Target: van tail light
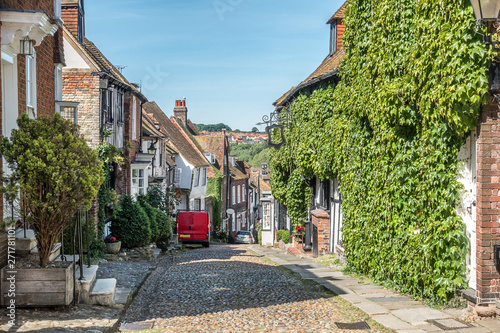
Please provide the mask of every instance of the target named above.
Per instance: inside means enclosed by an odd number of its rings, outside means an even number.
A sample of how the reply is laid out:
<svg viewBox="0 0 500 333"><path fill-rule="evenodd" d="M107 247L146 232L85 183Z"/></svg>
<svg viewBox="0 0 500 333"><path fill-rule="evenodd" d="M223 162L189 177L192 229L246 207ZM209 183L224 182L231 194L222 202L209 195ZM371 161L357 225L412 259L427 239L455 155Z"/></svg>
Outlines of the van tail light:
<svg viewBox="0 0 500 333"><path fill-rule="evenodd" d="M249 238L252 239L252 236L250 234Z"/></svg>

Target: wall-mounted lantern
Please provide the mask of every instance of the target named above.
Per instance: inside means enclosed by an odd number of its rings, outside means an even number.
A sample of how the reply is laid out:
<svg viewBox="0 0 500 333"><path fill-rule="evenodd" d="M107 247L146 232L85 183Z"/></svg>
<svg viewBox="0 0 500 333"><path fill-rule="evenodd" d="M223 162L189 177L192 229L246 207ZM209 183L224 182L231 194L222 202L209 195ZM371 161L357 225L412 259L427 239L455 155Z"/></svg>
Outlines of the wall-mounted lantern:
<svg viewBox="0 0 500 333"><path fill-rule="evenodd" d="M148 149L148 153L152 155L155 155L157 148L155 146L154 142L151 142L151 144L149 148Z"/></svg>
<svg viewBox="0 0 500 333"><path fill-rule="evenodd" d="M483 37L483 43L489 47L492 46L495 51L500 51L496 46L500 42L493 42L492 37L493 34L497 32L493 28L493 22L498 22L500 14L500 1L496 0L470 0L472 6L474 11L475 17L477 21L477 25L482 27L486 26L486 33Z"/></svg>
<svg viewBox="0 0 500 333"><path fill-rule="evenodd" d="M497 21L499 17L500 11L500 2L497 0L470 0L472 7L473 7L476 20L483 22L488 21Z"/></svg>
<svg viewBox="0 0 500 333"><path fill-rule="evenodd" d="M33 40L29 39L29 37L25 37L20 40L20 50L19 54L24 55L33 55Z"/></svg>

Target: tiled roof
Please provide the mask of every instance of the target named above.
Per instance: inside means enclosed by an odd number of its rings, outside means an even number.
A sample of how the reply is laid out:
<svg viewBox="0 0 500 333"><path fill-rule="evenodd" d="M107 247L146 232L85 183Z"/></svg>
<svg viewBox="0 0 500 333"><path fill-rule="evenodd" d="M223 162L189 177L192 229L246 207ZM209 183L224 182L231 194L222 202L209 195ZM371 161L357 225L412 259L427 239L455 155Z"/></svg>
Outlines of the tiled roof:
<svg viewBox="0 0 500 333"><path fill-rule="evenodd" d="M126 78L122 74L103 54L91 41L85 38L84 48L97 64L99 65L101 72L109 72L108 74L120 81L128 85L131 85Z"/></svg>
<svg viewBox="0 0 500 333"><path fill-rule="evenodd" d="M347 0L327 22L327 24L329 24L333 23L333 21L338 19L342 19L344 18L344 14L347 4Z"/></svg>
<svg viewBox="0 0 500 333"><path fill-rule="evenodd" d="M160 126L170 139L170 142L177 151L191 164L196 167L207 166L209 165L206 159L198 150L185 134L182 133L182 129L174 124L163 112L154 101L143 104L143 108L144 112L153 114L156 120L159 122Z"/></svg>
<svg viewBox="0 0 500 333"><path fill-rule="evenodd" d="M190 130L193 135L200 135L199 131L197 129L193 123L188 119L187 120L187 125L186 127Z"/></svg>
<svg viewBox="0 0 500 333"><path fill-rule="evenodd" d="M338 69L341 61L345 56L344 49L342 48L335 53L325 58L325 59L315 71L298 86L291 89L276 101L273 105L277 106L281 106L287 104L285 103L294 98L302 89L313 84L335 75L338 73Z"/></svg>
<svg viewBox="0 0 500 333"><path fill-rule="evenodd" d="M225 135L220 134L218 135L200 135L195 137L206 153L210 153L214 154L217 161L214 166L223 172L224 148Z"/></svg>
<svg viewBox="0 0 500 333"><path fill-rule="evenodd" d="M247 175L241 170L237 167L233 166L230 162L229 167L230 172L235 176L232 176L232 179L235 180L239 180L248 179L248 175Z"/></svg>
<svg viewBox="0 0 500 333"><path fill-rule="evenodd" d="M271 189L270 185L269 185L263 181L260 181L259 186L260 184L260 193L268 191L271 191Z"/></svg>

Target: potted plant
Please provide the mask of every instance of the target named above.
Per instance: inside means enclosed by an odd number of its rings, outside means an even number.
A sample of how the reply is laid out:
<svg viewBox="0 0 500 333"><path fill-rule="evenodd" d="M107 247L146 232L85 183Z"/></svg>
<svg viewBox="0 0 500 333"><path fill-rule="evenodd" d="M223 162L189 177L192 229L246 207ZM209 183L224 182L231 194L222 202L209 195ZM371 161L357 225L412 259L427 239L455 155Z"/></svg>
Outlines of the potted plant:
<svg viewBox="0 0 500 333"><path fill-rule="evenodd" d="M109 234L104 240L104 241L106 248L106 252L110 254L116 254L120 251L121 247L121 241L118 241L116 237Z"/></svg>
<svg viewBox="0 0 500 333"><path fill-rule="evenodd" d="M104 178L101 163L98 159L96 152L92 150L78 133L78 126L72 122L64 119L58 114L52 116L42 116L35 120L24 114L17 120L18 128L12 131L10 138L4 138L0 145L0 150L11 171L3 184L15 184L15 186L1 187L2 193L19 195L22 203L22 210L35 233L40 261L36 272L29 271L29 267L18 265L13 268L8 266L2 270L2 289L7 285L6 278L8 269L17 271L16 281L18 288L16 292L16 305L42 305L46 306L57 305L67 305L72 299L72 275L68 271L74 268L71 263L53 265L48 262L54 245L79 209L90 207ZM55 284L51 268L62 269L60 276L61 283ZM1 292L1 302L4 306L9 300ZM40 286L50 286L50 288L44 288ZM26 290L20 287L27 286Z"/></svg>
<svg viewBox="0 0 500 333"><path fill-rule="evenodd" d="M294 234L294 238L296 242L301 243L303 242L303 239L305 231L305 227L303 226L297 226L296 228L296 232Z"/></svg>

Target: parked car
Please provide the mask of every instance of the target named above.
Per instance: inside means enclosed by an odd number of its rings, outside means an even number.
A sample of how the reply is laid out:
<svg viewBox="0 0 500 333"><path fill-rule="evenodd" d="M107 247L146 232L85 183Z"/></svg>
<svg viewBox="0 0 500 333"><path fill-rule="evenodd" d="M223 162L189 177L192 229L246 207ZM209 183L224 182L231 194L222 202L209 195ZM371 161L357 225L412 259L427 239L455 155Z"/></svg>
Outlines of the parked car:
<svg viewBox="0 0 500 333"><path fill-rule="evenodd" d="M235 243L252 244L254 243L254 239L250 232L248 231L238 231L235 236Z"/></svg>

